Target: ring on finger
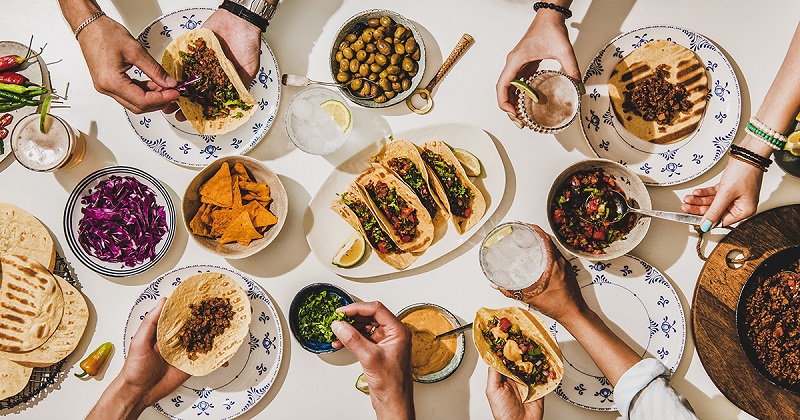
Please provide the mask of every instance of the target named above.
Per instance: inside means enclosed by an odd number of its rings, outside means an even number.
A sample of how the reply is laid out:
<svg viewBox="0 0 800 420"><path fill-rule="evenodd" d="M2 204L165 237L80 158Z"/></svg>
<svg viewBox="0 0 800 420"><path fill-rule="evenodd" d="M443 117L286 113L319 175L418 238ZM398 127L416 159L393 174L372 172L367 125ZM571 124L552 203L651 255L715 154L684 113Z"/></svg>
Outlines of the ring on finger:
<svg viewBox="0 0 800 420"><path fill-rule="evenodd" d="M372 336L379 326L377 325L373 325L371 329L368 331L368 335L371 336Z"/></svg>
<svg viewBox="0 0 800 420"><path fill-rule="evenodd" d="M513 294L514 299L519 300L521 301L523 298L522 292L518 290L516 291L514 291Z"/></svg>

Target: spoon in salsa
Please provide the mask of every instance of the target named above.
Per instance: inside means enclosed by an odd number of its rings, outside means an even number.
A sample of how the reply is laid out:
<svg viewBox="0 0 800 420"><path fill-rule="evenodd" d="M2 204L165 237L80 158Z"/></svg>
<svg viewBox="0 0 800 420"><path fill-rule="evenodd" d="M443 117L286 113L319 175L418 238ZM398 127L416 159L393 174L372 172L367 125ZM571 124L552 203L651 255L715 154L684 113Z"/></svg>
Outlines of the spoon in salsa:
<svg viewBox="0 0 800 420"><path fill-rule="evenodd" d="M620 193L612 190L607 192L601 200L611 210L605 215L599 215L604 221L612 223L620 221L629 213L634 213L650 217L654 217L677 222L695 225L700 225L704 218L700 216L682 213L653 210L638 209L630 205ZM595 198L591 196L587 199L587 203Z"/></svg>

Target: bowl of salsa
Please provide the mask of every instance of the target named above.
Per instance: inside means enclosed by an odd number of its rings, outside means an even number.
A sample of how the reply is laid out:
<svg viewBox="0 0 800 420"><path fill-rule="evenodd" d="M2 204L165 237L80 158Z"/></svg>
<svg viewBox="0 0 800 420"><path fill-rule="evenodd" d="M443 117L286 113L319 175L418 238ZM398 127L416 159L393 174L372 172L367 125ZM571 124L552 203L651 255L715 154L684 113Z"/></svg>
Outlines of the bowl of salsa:
<svg viewBox="0 0 800 420"><path fill-rule="evenodd" d="M603 159L590 159L575 163L563 171L555 180L549 192L547 203L548 221L555 236L560 245L576 256L590 260L609 260L623 255L631 251L644 237L650 225L650 218L629 213L617 221L616 208L610 201L610 196L615 192L623 196L630 206L643 209L651 209L651 202L649 194L644 184L637 175L619 163Z"/></svg>

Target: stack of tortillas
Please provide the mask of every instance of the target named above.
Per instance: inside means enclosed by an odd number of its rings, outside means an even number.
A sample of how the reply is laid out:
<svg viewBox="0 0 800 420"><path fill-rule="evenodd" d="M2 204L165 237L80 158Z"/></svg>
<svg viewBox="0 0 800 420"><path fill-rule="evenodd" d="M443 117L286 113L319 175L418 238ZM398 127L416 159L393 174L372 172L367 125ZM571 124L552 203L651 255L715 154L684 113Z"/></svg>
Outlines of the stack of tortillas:
<svg viewBox="0 0 800 420"><path fill-rule="evenodd" d="M47 229L38 219L16 206L0 202L0 399L5 399L22 391L28 383L33 367L46 367L62 360L75 349L82 336L88 320L88 308L83 295L68 282L52 273L55 263L55 250L53 241Z"/></svg>

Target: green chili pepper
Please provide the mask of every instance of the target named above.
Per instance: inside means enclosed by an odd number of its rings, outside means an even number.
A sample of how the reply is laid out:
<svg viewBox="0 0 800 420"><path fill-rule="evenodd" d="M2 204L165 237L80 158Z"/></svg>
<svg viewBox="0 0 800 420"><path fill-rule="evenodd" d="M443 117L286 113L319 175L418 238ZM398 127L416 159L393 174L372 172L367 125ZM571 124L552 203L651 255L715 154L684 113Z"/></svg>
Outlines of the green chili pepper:
<svg viewBox="0 0 800 420"><path fill-rule="evenodd" d="M18 102L10 102L8 103L1 103L0 106L0 112L6 112L15 110L27 106L26 104Z"/></svg>
<svg viewBox="0 0 800 420"><path fill-rule="evenodd" d="M80 367L84 372L80 374L75 374L76 377L82 378L86 376L86 375L93 376L97 375L106 363L106 362L110 357L114 347L111 342L106 342L93 351L87 358L80 363Z"/></svg>
<svg viewBox="0 0 800 420"><path fill-rule="evenodd" d="M26 105L30 105L34 106L39 104L39 102L25 96L24 95L2 90L0 90L0 99L9 100L7 101L24 103Z"/></svg>
<svg viewBox="0 0 800 420"><path fill-rule="evenodd" d="M28 89L24 86L13 84L4 83L0 83L0 90L5 91L21 94L25 93Z"/></svg>

